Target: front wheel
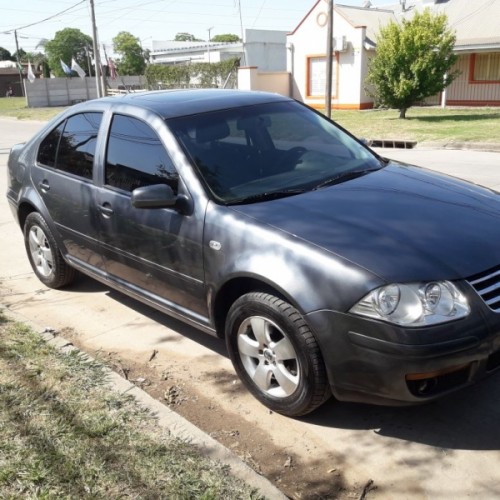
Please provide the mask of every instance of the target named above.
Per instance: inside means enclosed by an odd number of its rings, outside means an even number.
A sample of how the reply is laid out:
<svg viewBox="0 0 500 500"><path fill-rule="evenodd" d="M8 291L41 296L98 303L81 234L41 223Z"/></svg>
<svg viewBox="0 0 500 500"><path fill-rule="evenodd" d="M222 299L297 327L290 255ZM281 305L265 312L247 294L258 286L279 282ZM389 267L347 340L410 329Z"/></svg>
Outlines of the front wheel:
<svg viewBox="0 0 500 500"><path fill-rule="evenodd" d="M40 281L50 288L59 288L69 284L76 278L77 271L69 266L64 260L60 252L56 242L47 224L42 216L36 212L32 212L27 216L24 226L24 237L26 250L33 270Z"/></svg>
<svg viewBox="0 0 500 500"><path fill-rule="evenodd" d="M231 307L226 320L226 342L228 351L235 370L244 384L257 399L270 409L287 416L300 416L311 412L328 399L330 391L323 360L317 342L301 314L287 302L270 294L254 292L240 297Z"/></svg>

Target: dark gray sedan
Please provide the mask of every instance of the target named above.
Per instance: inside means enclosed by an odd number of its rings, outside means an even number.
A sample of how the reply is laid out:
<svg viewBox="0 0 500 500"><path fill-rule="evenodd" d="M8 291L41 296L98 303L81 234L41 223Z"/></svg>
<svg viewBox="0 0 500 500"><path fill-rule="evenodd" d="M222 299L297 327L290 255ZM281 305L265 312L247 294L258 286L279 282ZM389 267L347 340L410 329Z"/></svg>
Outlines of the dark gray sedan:
<svg viewBox="0 0 500 500"><path fill-rule="evenodd" d="M284 415L299 416L314 410L332 394L340 400L393 404L417 403L435 399L478 380L500 367L500 199L495 192L422 169L388 161L378 156L330 120L301 104L275 94L217 90L146 93L91 101L67 109L27 143L12 147L8 165L8 201L25 237L26 250L34 272L45 285L56 288L70 285L79 271L209 333L225 338L233 366L247 388L267 407Z"/></svg>

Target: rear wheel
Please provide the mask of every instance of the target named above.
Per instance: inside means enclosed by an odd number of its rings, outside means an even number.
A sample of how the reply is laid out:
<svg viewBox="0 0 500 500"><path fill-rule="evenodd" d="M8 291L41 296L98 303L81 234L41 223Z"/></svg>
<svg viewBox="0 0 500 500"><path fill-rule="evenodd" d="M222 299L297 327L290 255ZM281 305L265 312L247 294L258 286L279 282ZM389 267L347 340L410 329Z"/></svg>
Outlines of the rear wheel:
<svg viewBox="0 0 500 500"><path fill-rule="evenodd" d="M59 288L69 284L74 280L77 274L76 270L68 265L64 260L60 252L54 237L44 219L38 212L31 212L26 219L24 227L24 237L26 249L30 263L38 279L47 286L53 288Z"/></svg>
<svg viewBox="0 0 500 500"><path fill-rule="evenodd" d="M301 314L293 307L283 300L272 295L263 293L249 293L237 299L229 311L226 323L226 343L230 357L237 373L245 385L255 397L271 410L289 416L299 416L311 412L329 398L330 390L323 361L317 342Z"/></svg>

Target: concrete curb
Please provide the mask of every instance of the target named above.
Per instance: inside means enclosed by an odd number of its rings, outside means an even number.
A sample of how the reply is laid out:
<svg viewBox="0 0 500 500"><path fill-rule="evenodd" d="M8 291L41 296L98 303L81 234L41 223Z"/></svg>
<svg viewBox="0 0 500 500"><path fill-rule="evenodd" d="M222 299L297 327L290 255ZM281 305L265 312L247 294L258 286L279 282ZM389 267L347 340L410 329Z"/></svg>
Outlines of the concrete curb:
<svg viewBox="0 0 500 500"><path fill-rule="evenodd" d="M484 152L500 152L500 143L485 143L458 141L429 141L419 142L393 139L389 140L385 139L383 140L374 139L367 141L371 148L386 149L430 149L453 150L472 150Z"/></svg>
<svg viewBox="0 0 500 500"><path fill-rule="evenodd" d="M123 394L130 394L144 407L151 411L157 418L158 424L173 436L193 445L205 456L229 466L231 474L258 490L259 494L270 500L284 500L288 498L266 478L260 475L242 461L237 455L187 420L151 396L134 384L126 380L110 369L103 366L109 377L109 385L111 389ZM47 327L36 323L25 316L7 308L3 307L5 314L13 320L26 324L41 335L47 342L63 352L74 350L80 350L91 360L95 359L87 353L77 348L69 341L58 335L44 331Z"/></svg>
<svg viewBox="0 0 500 500"><path fill-rule="evenodd" d="M432 149L441 149L464 150L472 150L488 152L500 152L500 143L480 143L474 142L452 141L446 142L428 141L419 143L416 146L417 149L421 148Z"/></svg>

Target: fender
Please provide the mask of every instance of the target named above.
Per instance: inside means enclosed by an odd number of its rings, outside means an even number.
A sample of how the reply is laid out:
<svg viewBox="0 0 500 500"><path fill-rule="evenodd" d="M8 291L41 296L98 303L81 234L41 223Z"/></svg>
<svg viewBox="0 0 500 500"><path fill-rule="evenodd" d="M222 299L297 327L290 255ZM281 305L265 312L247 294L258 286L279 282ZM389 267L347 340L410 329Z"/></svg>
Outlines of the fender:
<svg viewBox="0 0 500 500"><path fill-rule="evenodd" d="M365 269L354 265L342 258L297 237L261 223L228 207L216 205L211 203L207 209L204 240L206 280L209 295L217 293L228 281L240 278L250 278L258 280L278 290L286 297L304 314L323 309L346 311L358 300L371 290L383 284L383 280Z"/></svg>

